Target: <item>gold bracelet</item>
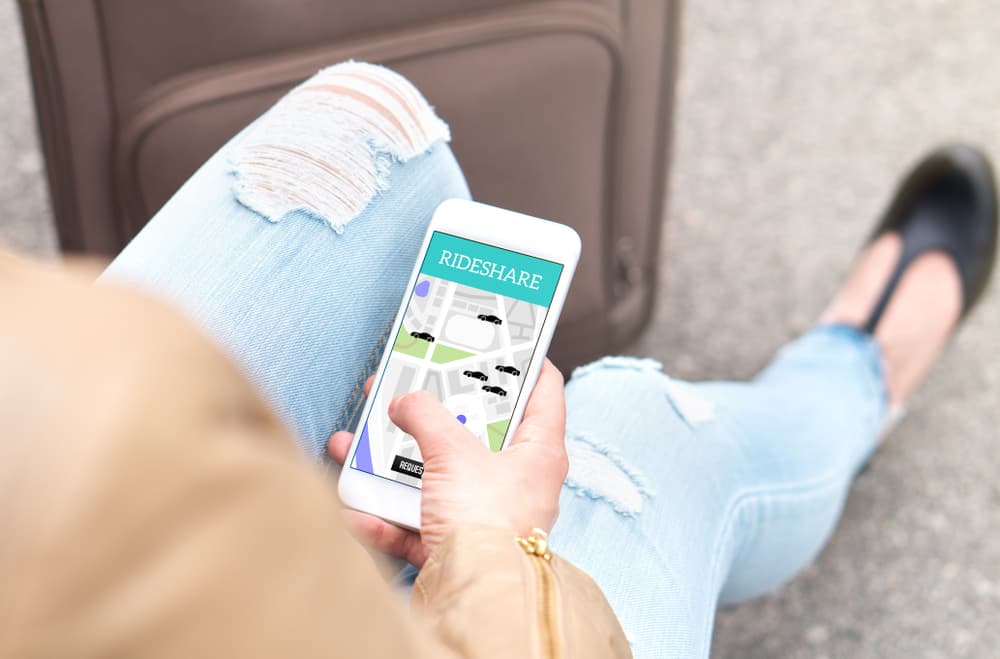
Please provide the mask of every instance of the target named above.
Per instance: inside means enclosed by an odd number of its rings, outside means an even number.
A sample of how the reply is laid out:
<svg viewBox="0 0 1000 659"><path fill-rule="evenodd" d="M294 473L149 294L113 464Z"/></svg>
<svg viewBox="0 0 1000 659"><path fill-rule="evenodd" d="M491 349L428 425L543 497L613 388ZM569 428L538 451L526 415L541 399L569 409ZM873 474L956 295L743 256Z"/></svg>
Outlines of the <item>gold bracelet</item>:
<svg viewBox="0 0 1000 659"><path fill-rule="evenodd" d="M542 530L538 528L533 528L527 539L519 536L515 538L517 543L528 555L540 557L545 560L551 560L552 554L548 548L547 534Z"/></svg>

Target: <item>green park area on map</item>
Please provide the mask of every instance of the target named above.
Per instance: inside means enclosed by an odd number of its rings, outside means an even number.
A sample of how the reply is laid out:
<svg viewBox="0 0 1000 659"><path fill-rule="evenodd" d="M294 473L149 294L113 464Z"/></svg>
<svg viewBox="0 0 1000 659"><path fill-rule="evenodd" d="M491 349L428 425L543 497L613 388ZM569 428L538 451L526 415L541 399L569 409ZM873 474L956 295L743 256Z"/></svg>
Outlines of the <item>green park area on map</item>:
<svg viewBox="0 0 1000 659"><path fill-rule="evenodd" d="M402 323L393 345L393 350L412 356L419 359L423 359L427 352L429 344L425 341L411 337L405 326Z"/></svg>
<svg viewBox="0 0 1000 659"><path fill-rule="evenodd" d="M509 424L510 419L503 419L505 420L496 421L487 425L488 438L490 449L494 452L500 452Z"/></svg>

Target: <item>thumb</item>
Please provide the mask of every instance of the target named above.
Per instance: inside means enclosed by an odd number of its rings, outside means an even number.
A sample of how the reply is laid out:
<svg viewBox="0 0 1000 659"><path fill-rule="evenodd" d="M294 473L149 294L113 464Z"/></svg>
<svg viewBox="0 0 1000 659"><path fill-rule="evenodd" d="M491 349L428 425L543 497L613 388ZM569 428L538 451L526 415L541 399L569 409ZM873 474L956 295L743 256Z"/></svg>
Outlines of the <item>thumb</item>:
<svg viewBox="0 0 1000 659"><path fill-rule="evenodd" d="M465 436L470 434L457 420L432 394L422 390L409 393L394 399L389 406L389 418L404 432L414 437L425 461L436 459L452 449L460 442L475 438Z"/></svg>

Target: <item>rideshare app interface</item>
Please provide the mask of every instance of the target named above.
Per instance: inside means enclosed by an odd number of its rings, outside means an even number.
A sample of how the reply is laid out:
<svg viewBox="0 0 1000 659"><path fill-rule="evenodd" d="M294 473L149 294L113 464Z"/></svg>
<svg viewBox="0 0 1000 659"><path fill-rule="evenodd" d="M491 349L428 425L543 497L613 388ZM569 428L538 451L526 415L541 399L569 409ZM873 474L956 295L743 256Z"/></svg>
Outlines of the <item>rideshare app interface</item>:
<svg viewBox="0 0 1000 659"><path fill-rule="evenodd" d="M502 447L523 382L563 268L561 264L440 232L434 232L406 307L403 321L392 344L388 364L380 381L373 386L373 404L364 422L351 466L356 469L419 488L424 466L416 441L393 424L388 415L388 404L401 394L422 389L432 393L474 437L495 452Z"/></svg>

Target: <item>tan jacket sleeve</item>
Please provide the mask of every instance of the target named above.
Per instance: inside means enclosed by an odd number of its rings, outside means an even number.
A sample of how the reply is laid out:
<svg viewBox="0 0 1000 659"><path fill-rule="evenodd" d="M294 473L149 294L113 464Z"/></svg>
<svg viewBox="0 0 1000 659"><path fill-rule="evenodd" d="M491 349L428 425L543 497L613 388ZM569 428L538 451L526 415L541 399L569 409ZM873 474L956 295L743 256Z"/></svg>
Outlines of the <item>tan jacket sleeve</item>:
<svg viewBox="0 0 1000 659"><path fill-rule="evenodd" d="M467 527L454 534L434 552L423 568L415 585L413 606L440 642L462 657L602 658L632 656L621 629L602 592L587 575L557 555L546 558L529 555L518 546L510 532L486 527Z"/></svg>
<svg viewBox="0 0 1000 659"><path fill-rule="evenodd" d="M557 557L547 560L526 554L507 532L486 528L461 529L433 554L417 582L414 599L419 614L411 615L385 582L378 563L346 534L329 476L303 460L297 448L238 371L176 313L142 295L88 283L54 270L30 266L0 253L0 525L5 536L0 548L0 657L478 657L627 657L625 638L603 596L588 577Z"/></svg>

